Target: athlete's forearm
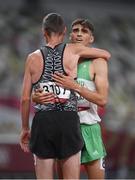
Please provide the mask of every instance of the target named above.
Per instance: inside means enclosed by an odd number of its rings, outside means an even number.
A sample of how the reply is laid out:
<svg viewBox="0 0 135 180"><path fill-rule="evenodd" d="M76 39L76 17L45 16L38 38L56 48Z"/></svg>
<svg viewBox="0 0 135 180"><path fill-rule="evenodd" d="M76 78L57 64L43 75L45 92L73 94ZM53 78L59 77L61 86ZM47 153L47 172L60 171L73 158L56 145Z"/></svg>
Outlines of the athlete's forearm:
<svg viewBox="0 0 135 180"><path fill-rule="evenodd" d="M102 58L108 60L110 59L111 55L108 51L102 49L92 48L95 52L95 56L98 56L95 58Z"/></svg>
<svg viewBox="0 0 135 180"><path fill-rule="evenodd" d="M21 113L22 125L22 129L25 130L29 130L29 118L30 104L30 99L22 99L21 102Z"/></svg>
<svg viewBox="0 0 135 180"><path fill-rule="evenodd" d="M72 89L78 93L83 97L90 102L92 102L98 105L99 106L105 106L107 102L107 97L104 96L100 94L96 91L92 92L94 91L91 91L88 89L82 86L77 83L75 84L74 85Z"/></svg>
<svg viewBox="0 0 135 180"><path fill-rule="evenodd" d="M80 52L80 57L91 58L102 58L106 60L110 60L108 59L112 56L111 55L108 51L102 49L94 48L87 48L81 51Z"/></svg>

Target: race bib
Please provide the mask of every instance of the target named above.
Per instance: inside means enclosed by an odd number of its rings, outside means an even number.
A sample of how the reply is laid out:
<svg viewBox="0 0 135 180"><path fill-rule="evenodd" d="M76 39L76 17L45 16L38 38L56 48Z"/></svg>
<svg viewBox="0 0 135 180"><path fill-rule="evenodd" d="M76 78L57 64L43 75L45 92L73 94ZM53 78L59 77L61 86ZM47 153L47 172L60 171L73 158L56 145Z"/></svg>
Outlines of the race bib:
<svg viewBox="0 0 135 180"><path fill-rule="evenodd" d="M57 85L56 84L55 82L47 82L45 83L40 83L40 87L42 88L44 92L51 92L55 94L58 98L67 99L69 99L71 91L70 93L70 90L68 90Z"/></svg>

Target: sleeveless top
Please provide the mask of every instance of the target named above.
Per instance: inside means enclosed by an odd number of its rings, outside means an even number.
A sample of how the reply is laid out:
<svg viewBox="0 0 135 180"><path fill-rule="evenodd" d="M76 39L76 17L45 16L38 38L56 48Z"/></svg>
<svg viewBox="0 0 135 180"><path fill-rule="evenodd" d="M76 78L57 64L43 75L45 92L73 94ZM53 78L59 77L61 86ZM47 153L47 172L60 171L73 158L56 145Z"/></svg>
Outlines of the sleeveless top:
<svg viewBox="0 0 135 180"><path fill-rule="evenodd" d="M77 111L77 98L74 91L66 89L63 88L57 85L56 84L52 78L52 74L53 74L56 72L58 72L66 75L66 73L63 66L63 55L66 44L64 44L62 43L57 45L53 48L46 46L42 46L40 49L43 59L43 70L41 76L37 82L33 84L33 89L38 89L39 87L43 89L44 92L53 92L57 98L57 101L59 102L44 104L45 105L37 104L34 106L37 112L38 111L48 111L52 110L57 111Z"/></svg>
<svg viewBox="0 0 135 180"><path fill-rule="evenodd" d="M98 114L97 109L97 105L93 103L88 101L84 98L79 95L77 95L78 99L78 110L80 106L80 108L82 108L86 109L87 107L87 110L81 111L78 112L80 117L80 121L81 123L90 124L94 124L100 121L101 121L101 120ZM89 89L91 91L95 91L95 84L93 80L91 79L90 74L90 66L92 62L92 61L86 59L86 61L84 61L79 64L78 65L78 75L77 80L80 85L85 87Z"/></svg>

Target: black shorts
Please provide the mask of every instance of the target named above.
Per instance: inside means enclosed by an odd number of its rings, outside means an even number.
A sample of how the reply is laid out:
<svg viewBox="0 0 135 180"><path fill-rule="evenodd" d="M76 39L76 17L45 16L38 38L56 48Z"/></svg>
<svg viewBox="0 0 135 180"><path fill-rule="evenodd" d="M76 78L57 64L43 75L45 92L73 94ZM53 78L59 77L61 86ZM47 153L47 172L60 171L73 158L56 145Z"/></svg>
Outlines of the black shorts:
<svg viewBox="0 0 135 180"><path fill-rule="evenodd" d="M40 158L45 158L43 159L49 158L53 158L64 159L69 157L78 152L82 149L83 145L83 140L81 134L79 117L77 113L78 112L68 111L40 111L42 112L37 112L34 117L32 124L31 133L30 144L30 148L31 152L38 156Z"/></svg>

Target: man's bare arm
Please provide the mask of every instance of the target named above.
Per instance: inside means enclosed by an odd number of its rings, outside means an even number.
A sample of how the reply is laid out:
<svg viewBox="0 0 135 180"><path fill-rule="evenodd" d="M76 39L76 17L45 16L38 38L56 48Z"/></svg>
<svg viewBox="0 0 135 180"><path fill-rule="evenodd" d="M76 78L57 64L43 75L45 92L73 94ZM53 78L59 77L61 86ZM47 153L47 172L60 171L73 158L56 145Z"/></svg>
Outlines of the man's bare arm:
<svg viewBox="0 0 135 180"><path fill-rule="evenodd" d="M72 78L68 76L64 76L64 75L58 73L54 75L53 74L53 78L57 83L57 84L66 88L74 90L80 94L82 96L89 101L94 103L100 106L104 106L107 102L108 92L108 85L109 87L108 78L108 71L107 62L102 59L96 59L98 60L94 60L94 68L96 67L95 71L96 71L95 83L96 87L96 91L93 92L86 88L81 86Z"/></svg>
<svg viewBox="0 0 135 180"><path fill-rule="evenodd" d="M96 74L95 78L95 82L96 90L94 92L89 90L90 89L88 89L77 84L75 88L74 86L74 90L75 90L82 96L89 101L94 103L100 106L105 106L107 102L108 96L108 90L109 86L108 77L108 71L107 62L102 59L97 59L93 61L94 65L95 73Z"/></svg>
<svg viewBox="0 0 135 180"><path fill-rule="evenodd" d="M75 45L77 46L76 53L80 56L78 57L89 58L102 58L106 60L109 60L111 56L111 54L107 51L102 49L94 48L87 47L79 44L80 45Z"/></svg>
<svg viewBox="0 0 135 180"><path fill-rule="evenodd" d="M22 125L22 129L29 129L29 113L30 109L31 95L32 83L31 76L30 67L31 59L28 55L27 61L26 59L25 70L23 84L22 90L21 103L21 111Z"/></svg>
<svg viewBox="0 0 135 180"><path fill-rule="evenodd" d="M30 62L30 58L29 55L26 61L24 77L23 84L21 100L21 114L22 124L20 136L20 145L23 151L25 152L29 152L29 140L30 136L29 123L29 113L30 109L31 93L31 89L32 85L30 69L30 65L31 61Z"/></svg>

